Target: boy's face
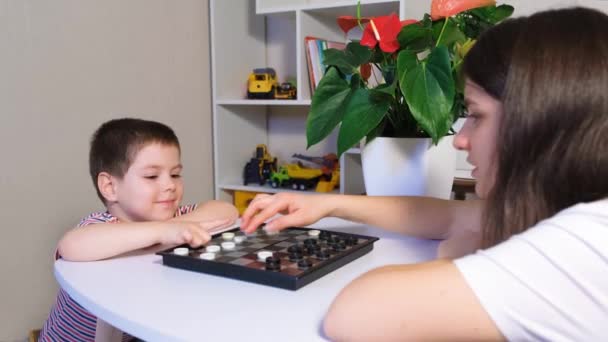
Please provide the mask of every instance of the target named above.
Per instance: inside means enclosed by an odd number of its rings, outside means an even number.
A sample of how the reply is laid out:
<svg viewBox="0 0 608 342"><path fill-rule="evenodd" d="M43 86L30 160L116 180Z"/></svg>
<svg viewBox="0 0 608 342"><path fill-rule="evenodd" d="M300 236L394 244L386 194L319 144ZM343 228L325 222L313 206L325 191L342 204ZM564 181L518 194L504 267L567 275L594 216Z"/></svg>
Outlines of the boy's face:
<svg viewBox="0 0 608 342"><path fill-rule="evenodd" d="M164 221L173 217L182 199L183 193L183 184L181 176L182 167L180 159L180 152L177 146L152 143L143 147L138 153L122 179L115 180L116 201L113 206L116 216L123 221Z"/></svg>

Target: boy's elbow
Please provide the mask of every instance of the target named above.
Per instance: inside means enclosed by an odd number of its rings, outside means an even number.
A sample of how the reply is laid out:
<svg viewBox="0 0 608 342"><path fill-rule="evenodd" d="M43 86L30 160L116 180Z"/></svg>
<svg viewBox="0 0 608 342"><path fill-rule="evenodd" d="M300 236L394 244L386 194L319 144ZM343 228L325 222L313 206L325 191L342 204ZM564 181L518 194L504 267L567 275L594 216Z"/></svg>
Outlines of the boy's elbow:
<svg viewBox="0 0 608 342"><path fill-rule="evenodd" d="M81 261L79 257L78 252L71 240L69 235L65 235L59 242L57 248L57 253L60 258L69 261Z"/></svg>
<svg viewBox="0 0 608 342"><path fill-rule="evenodd" d="M223 201L216 200L212 200L202 204L203 209L208 211L214 213L222 218L233 219L238 219L239 215L237 208L233 205L227 202Z"/></svg>
<svg viewBox="0 0 608 342"><path fill-rule="evenodd" d="M75 230L71 230L64 235L59 242L57 247L57 251L58 257L67 261L90 261L95 260L83 246L82 242L74 234Z"/></svg>

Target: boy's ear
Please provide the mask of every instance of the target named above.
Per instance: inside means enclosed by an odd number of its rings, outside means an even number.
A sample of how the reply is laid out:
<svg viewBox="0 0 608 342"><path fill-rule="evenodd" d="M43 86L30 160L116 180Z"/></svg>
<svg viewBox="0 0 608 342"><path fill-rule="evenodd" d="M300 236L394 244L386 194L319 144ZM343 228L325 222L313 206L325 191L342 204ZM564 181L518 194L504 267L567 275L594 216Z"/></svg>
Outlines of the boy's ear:
<svg viewBox="0 0 608 342"><path fill-rule="evenodd" d="M107 172L99 172L97 179L97 185L100 192L107 202L115 202L117 198L116 193L115 182L115 178Z"/></svg>

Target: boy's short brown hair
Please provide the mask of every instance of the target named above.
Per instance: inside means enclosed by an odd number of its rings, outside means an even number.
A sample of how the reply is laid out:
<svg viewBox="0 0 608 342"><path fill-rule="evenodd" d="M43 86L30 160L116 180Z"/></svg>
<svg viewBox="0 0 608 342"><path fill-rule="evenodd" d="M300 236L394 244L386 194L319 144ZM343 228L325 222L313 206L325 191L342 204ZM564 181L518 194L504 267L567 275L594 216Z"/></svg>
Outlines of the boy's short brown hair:
<svg viewBox="0 0 608 342"><path fill-rule="evenodd" d="M151 143L158 143L166 145L173 145L180 149L178 138L170 127L158 122L132 118L122 118L108 121L104 123L96 130L91 139L89 157L89 168L90 174L99 197L105 205L105 199L99 190L97 183L98 175L102 172L106 172L115 177L122 178L134 160L138 152L145 146Z"/></svg>

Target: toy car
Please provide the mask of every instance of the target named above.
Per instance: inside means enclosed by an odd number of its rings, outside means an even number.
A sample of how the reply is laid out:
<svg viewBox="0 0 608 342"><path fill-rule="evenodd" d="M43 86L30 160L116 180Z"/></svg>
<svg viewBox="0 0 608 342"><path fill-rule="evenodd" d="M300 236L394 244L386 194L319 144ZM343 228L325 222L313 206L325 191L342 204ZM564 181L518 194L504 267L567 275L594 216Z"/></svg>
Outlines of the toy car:
<svg viewBox="0 0 608 342"><path fill-rule="evenodd" d="M275 95L276 89L278 87L278 83L276 77L276 71L272 68L257 68L249 75L248 82L248 86L247 97L250 99L273 99Z"/></svg>
<svg viewBox="0 0 608 342"><path fill-rule="evenodd" d="M296 87L292 85L292 84L288 82L284 82L276 89L275 94L275 99L296 99L297 96Z"/></svg>

